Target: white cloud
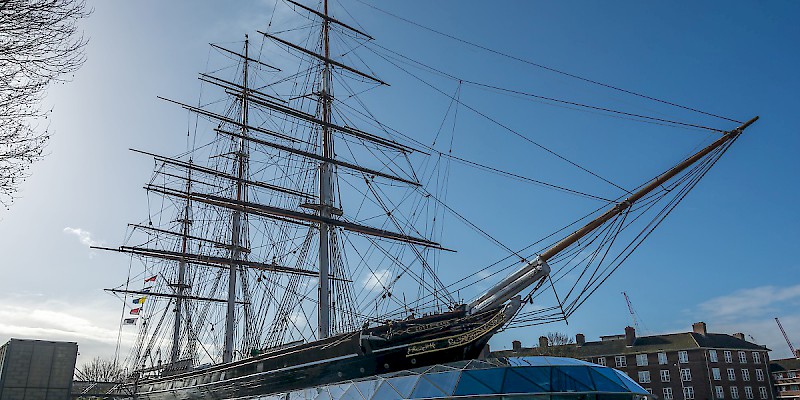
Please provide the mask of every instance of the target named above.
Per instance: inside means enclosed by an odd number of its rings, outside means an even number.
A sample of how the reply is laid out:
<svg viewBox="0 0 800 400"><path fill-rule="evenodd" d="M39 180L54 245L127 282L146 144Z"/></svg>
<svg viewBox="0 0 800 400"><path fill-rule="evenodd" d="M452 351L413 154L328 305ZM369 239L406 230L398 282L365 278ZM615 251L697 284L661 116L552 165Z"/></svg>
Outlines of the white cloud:
<svg viewBox="0 0 800 400"><path fill-rule="evenodd" d="M706 315L719 319L740 319L744 317L756 317L775 312L779 309L779 305L791 300L800 300L800 285L786 287L764 286L739 290L728 295L718 297L699 304L699 309Z"/></svg>
<svg viewBox="0 0 800 400"><path fill-rule="evenodd" d="M721 333L744 333L747 340L762 344L773 350L770 357L774 359L790 357L790 353L787 345L774 319L779 317L790 339L797 345L800 340L800 312L797 312L797 305L800 300L800 285L783 287L769 286L741 289L726 295L713 298L699 304L697 310L696 319L706 321L709 331Z"/></svg>
<svg viewBox="0 0 800 400"><path fill-rule="evenodd" d="M93 246L102 245L104 242L93 239L91 232L84 230L80 228L75 228L67 227L63 229L63 233L74 235L78 237L80 241L80 243L86 246Z"/></svg>
<svg viewBox="0 0 800 400"><path fill-rule="evenodd" d="M47 301L45 302L25 302L18 304L0 303L0 342L4 343L8 338L30 339L76 342L79 346L78 366L96 357L109 359L113 358L118 338L120 338L122 349L129 348L133 343L133 332L128 332L119 337L117 327L118 316L113 309L103 309L103 305L76 305L58 301ZM120 356L125 356L124 349Z"/></svg>
<svg viewBox="0 0 800 400"><path fill-rule="evenodd" d="M390 271L386 270L378 270L369 274L362 282L362 284L367 291L381 290L389 284L391 277Z"/></svg>

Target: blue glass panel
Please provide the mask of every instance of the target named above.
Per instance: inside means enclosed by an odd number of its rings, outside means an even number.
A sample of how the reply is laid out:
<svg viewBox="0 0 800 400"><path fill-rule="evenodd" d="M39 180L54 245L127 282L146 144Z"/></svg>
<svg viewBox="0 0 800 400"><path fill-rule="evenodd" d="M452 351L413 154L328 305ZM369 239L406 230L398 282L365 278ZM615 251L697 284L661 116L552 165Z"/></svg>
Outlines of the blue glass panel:
<svg viewBox="0 0 800 400"><path fill-rule="evenodd" d="M441 389L443 391L449 395L453 394L457 383L462 372L456 371L451 371L449 372L433 373L429 374L425 374L424 377Z"/></svg>
<svg viewBox="0 0 800 400"><path fill-rule="evenodd" d="M387 380L403 398L408 398L412 391L419 378L419 375L411 375L413 376L395 377Z"/></svg>
<svg viewBox="0 0 800 400"><path fill-rule="evenodd" d="M487 386L474 378L470 376L465 372L462 372L462 373L455 391L453 395L466 395L489 394L493 394L492 390Z"/></svg>
<svg viewBox="0 0 800 400"><path fill-rule="evenodd" d="M402 398L398 392L390 385L389 386L388 381L384 381L379 387L371 399L378 400L398 400Z"/></svg>
<svg viewBox="0 0 800 400"><path fill-rule="evenodd" d="M514 367L513 370L517 373L538 386L542 388L542 391L549 392L551 387L551 367Z"/></svg>
<svg viewBox="0 0 800 400"><path fill-rule="evenodd" d="M506 368L494 368L490 369L486 369L466 371L463 374L468 374L487 386L492 389L492 393L500 393L502 389L503 380Z"/></svg>
<svg viewBox="0 0 800 400"><path fill-rule="evenodd" d="M560 357L547 357L549 362L553 365L566 366L588 366L593 364L584 361L572 358Z"/></svg>
<svg viewBox="0 0 800 400"><path fill-rule="evenodd" d="M340 398L340 400L365 400L355 386L351 385L343 394Z"/></svg>
<svg viewBox="0 0 800 400"><path fill-rule="evenodd" d="M525 378L515 371L516 368L508 368L506 372L505 379L503 383L502 393L530 393L545 392L546 390L542 386L537 385Z"/></svg>
<svg viewBox="0 0 800 400"><path fill-rule="evenodd" d="M350 388L351 384L343 384L339 385L333 385L328 387L331 397L333 400L337 400L341 398L345 391Z"/></svg>
<svg viewBox="0 0 800 400"><path fill-rule="evenodd" d="M331 400L331 396L326 388L323 387L319 389L318 393L314 398L314 400Z"/></svg>
<svg viewBox="0 0 800 400"><path fill-rule="evenodd" d="M418 382L412 393L411 398L422 398L445 397L449 397L451 393L446 393L444 392L424 377L422 377Z"/></svg>
<svg viewBox="0 0 800 400"><path fill-rule="evenodd" d="M602 368L592 367L590 371L596 387L596 390L602 392L628 392L629 390L622 382L614 371L609 368Z"/></svg>
<svg viewBox="0 0 800 400"><path fill-rule="evenodd" d="M554 392L594 391L586 367L552 367L552 371L551 380L552 384L551 389ZM583 369L584 374L582 377L576 370L580 369ZM585 380L589 380L588 385ZM577 375L577 378L572 375Z"/></svg>
<svg viewBox="0 0 800 400"><path fill-rule="evenodd" d="M459 371L462 369L460 368L453 368L448 365L435 365L431 367L426 369L424 373L426 374L433 373L442 372L455 371Z"/></svg>
<svg viewBox="0 0 800 400"><path fill-rule="evenodd" d="M634 381L626 374L622 372L614 370L614 371L620 379L630 391L637 393L648 393L640 386Z"/></svg>
<svg viewBox="0 0 800 400"><path fill-rule="evenodd" d="M569 367L563 367L562 370L565 373L592 390L596 390L594 382L591 377L590 372L590 367L582 366L571 366Z"/></svg>
<svg viewBox="0 0 800 400"><path fill-rule="evenodd" d="M370 379L362 381L354 382L354 384L361 394L365 399L370 399L373 395L379 386L383 381L379 379L375 378L374 379Z"/></svg>

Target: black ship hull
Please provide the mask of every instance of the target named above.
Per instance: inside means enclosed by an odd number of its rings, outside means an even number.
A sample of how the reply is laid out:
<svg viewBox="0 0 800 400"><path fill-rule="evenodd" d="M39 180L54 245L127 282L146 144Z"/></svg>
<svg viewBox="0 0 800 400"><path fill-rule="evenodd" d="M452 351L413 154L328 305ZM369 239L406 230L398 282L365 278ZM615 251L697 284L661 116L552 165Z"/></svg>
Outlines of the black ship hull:
<svg viewBox="0 0 800 400"><path fill-rule="evenodd" d="M435 364L477 358L490 338L513 314L517 307L506 306L471 315L462 310L402 321L394 321L385 325L329 338L235 362L171 376L152 379L141 378L135 385L135 398L150 400L183 399L223 399L256 396L283 392Z"/></svg>

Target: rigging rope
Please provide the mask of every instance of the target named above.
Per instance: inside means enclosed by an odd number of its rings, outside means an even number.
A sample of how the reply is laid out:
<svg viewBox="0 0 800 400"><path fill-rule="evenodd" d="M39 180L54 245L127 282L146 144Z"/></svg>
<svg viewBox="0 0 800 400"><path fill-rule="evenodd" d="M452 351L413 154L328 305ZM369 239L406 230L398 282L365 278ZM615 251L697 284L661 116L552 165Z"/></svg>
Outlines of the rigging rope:
<svg viewBox="0 0 800 400"><path fill-rule="evenodd" d="M375 10L417 27L470 46L504 57L539 68L562 75L589 83L601 86L624 93L654 101L701 114L741 124L744 122L730 118L664 100L608 84L563 71L506 53L472 42L421 24L411 20L392 13L367 2L363 0L355 0L358 2Z"/></svg>

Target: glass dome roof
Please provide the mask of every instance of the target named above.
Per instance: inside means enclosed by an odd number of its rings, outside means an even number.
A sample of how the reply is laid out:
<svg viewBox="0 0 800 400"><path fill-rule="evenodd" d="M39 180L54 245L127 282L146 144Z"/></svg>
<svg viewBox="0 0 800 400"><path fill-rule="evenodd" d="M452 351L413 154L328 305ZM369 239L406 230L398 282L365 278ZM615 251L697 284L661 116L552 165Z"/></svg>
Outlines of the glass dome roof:
<svg viewBox="0 0 800 400"><path fill-rule="evenodd" d="M374 376L369 378L347 381L290 392L259 397L266 400L385 400L469 397L473 399L491 398L514 399L530 398L560 400L643 400L654 397L623 373L611 368L569 358L539 356L535 357L518 357L463 361Z"/></svg>

